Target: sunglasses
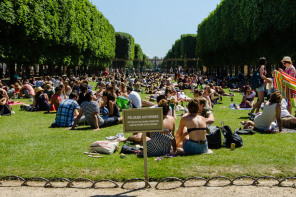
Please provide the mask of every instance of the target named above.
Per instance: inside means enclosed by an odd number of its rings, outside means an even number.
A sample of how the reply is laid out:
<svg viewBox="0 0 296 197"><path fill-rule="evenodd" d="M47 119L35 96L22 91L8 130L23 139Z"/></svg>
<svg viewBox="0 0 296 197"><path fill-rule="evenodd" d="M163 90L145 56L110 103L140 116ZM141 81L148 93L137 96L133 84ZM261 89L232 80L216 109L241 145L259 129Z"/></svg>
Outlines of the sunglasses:
<svg viewBox="0 0 296 197"><path fill-rule="evenodd" d="M290 64L290 62L284 61L283 64L287 64L286 63Z"/></svg>

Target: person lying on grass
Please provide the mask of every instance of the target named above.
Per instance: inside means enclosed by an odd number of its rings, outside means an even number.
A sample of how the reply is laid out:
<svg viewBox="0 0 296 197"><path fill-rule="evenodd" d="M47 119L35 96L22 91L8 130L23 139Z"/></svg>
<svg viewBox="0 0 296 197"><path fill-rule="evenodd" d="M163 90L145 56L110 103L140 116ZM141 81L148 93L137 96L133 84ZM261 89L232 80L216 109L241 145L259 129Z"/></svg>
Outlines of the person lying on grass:
<svg viewBox="0 0 296 197"><path fill-rule="evenodd" d="M180 121L179 127L177 131L176 138L176 142L177 148L179 144L183 143L183 149L186 154L198 154L207 153L208 151L208 144L206 138L206 127L207 119L202 116L198 114L199 109L201 109L201 107L200 103L198 99L191 99L193 100L189 101L188 108L189 113L183 116Z"/></svg>
<svg viewBox="0 0 296 197"><path fill-rule="evenodd" d="M269 131L273 128L271 128L271 124L276 118L279 129L279 132L283 132L282 130L281 111L281 106L282 96L280 92L273 92L270 97L270 99L264 106L262 114L259 115L255 117L254 122L252 121L245 121L241 122L244 126L244 128L248 128L253 127L263 131Z"/></svg>
<svg viewBox="0 0 296 197"><path fill-rule="evenodd" d="M85 99L87 100L83 102L79 111L79 115L75 118L74 124L68 129L74 130L76 126L79 122L83 115L85 116L85 120L93 129L94 127L94 131L99 131L101 126L111 126L122 122L122 117L118 117L114 116L103 119L99 114L100 113L100 109L99 104L95 95L95 92L89 92L85 94Z"/></svg>
<svg viewBox="0 0 296 197"><path fill-rule="evenodd" d="M147 142L147 153L148 157L153 157L162 156L170 153L171 151L171 146L173 146L173 152L176 152L176 143L174 135L175 127L175 120L172 116L168 115L169 111L169 104L167 100L163 99L159 101L158 107L163 107L163 123L164 131L160 132L155 132L151 133L151 137ZM142 157L143 156L143 152L140 152L137 156Z"/></svg>

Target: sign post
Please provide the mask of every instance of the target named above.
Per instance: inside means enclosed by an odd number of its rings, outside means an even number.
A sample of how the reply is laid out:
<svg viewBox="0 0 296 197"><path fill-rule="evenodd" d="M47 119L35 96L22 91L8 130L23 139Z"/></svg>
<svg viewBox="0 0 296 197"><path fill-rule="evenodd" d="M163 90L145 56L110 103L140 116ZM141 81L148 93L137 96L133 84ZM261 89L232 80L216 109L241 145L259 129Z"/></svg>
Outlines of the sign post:
<svg viewBox="0 0 296 197"><path fill-rule="evenodd" d="M135 133L142 132L143 144L143 145L144 167L145 169L145 179L148 183L149 181L148 170L147 151L146 134L148 132L156 132L163 131L163 108L146 108L142 109L129 109L123 110L123 132L126 133Z"/></svg>

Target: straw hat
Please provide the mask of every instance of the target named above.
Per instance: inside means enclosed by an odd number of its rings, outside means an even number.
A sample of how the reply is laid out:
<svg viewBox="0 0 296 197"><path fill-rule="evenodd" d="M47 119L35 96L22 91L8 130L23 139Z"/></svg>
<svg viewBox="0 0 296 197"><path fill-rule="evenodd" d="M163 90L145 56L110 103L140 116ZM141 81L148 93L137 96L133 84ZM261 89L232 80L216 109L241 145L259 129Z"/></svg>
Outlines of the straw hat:
<svg viewBox="0 0 296 197"><path fill-rule="evenodd" d="M282 62L290 62L292 65L292 62L291 57L287 56L284 56L282 60Z"/></svg>
<svg viewBox="0 0 296 197"><path fill-rule="evenodd" d="M38 93L40 91L44 91L44 89L40 87L39 87L35 89L35 92Z"/></svg>

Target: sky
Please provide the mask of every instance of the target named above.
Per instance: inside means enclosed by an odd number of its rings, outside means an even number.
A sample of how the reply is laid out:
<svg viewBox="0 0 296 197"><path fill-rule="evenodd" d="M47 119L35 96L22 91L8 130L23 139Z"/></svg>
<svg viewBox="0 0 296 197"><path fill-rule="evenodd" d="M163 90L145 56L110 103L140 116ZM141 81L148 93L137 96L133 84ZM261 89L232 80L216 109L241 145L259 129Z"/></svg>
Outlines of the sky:
<svg viewBox="0 0 296 197"><path fill-rule="evenodd" d="M160 58L165 56L177 39L179 39L182 34L196 34L198 25L217 7L221 0L90 0L97 8L109 21L113 26L116 32L124 32L134 36L135 42L141 46L143 53L152 58L156 56Z"/></svg>

